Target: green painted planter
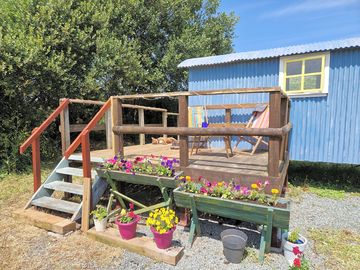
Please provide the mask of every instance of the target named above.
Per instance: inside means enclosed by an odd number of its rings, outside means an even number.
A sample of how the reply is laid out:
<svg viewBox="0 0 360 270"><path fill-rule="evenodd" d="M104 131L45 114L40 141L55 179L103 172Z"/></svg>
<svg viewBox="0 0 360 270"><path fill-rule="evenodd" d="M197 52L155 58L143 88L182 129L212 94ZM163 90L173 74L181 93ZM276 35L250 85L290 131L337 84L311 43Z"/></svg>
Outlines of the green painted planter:
<svg viewBox="0 0 360 270"><path fill-rule="evenodd" d="M135 184L149 185L158 186L159 180L161 184L161 185L165 187L174 189L178 186L179 182L176 178L177 177L183 173L181 172L177 172L177 174L173 177L160 176L141 174L135 174L135 175L120 171L107 170L101 169L97 169L98 176L107 179L109 175L112 180L125 182Z"/></svg>
<svg viewBox="0 0 360 270"><path fill-rule="evenodd" d="M264 252L270 250L271 235L272 227L280 228L285 230L289 230L290 212L290 201L280 198L277 205L283 205L285 208L270 206L237 200L232 200L195 194L182 191L180 186L173 191L175 203L177 207L191 208L193 216L190 231L190 237L189 241L192 243L195 231L200 235L200 228L196 212L198 211L233 219L255 223L263 226L260 247L260 261L263 261Z"/></svg>

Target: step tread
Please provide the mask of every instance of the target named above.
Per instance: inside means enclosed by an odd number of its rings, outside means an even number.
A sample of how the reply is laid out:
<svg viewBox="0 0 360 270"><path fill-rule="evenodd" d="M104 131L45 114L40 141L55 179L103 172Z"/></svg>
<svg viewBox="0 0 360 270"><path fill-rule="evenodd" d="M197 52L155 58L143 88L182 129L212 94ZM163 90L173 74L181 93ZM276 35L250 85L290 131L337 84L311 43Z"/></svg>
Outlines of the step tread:
<svg viewBox="0 0 360 270"><path fill-rule="evenodd" d="M40 198L36 199L31 202L32 205L40 207L54 210L71 214L74 214L78 209L80 204L72 202L62 200L44 196Z"/></svg>
<svg viewBox="0 0 360 270"><path fill-rule="evenodd" d="M81 168L69 167L65 167L63 168L57 169L56 172L62 174L66 175L70 175L74 176L83 177L83 169ZM94 178L95 178L96 173L93 169L91 172L91 177Z"/></svg>
<svg viewBox="0 0 360 270"><path fill-rule="evenodd" d="M54 181L44 185L45 188L50 189L57 191L66 192L74 194L81 195L83 194L83 185L77 184L61 181Z"/></svg>
<svg viewBox="0 0 360 270"><path fill-rule="evenodd" d="M93 163L102 163L106 160L100 157L91 157L90 161ZM82 156L80 155L71 155L68 159L68 160L73 161L82 161Z"/></svg>

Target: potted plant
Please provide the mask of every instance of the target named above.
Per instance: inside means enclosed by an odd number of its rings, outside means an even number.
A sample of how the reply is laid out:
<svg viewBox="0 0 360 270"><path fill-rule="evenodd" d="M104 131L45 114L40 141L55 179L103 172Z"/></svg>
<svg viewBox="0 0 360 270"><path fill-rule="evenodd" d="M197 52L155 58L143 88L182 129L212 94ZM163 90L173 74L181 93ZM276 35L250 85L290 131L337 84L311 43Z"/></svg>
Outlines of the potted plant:
<svg viewBox="0 0 360 270"><path fill-rule="evenodd" d="M137 224L140 220L140 217L133 212L134 207L133 203L130 203L130 209L128 212L126 209L122 209L121 213L115 221L116 225L118 226L119 232L122 238L126 240L132 239L136 236L136 232Z"/></svg>
<svg viewBox="0 0 360 270"><path fill-rule="evenodd" d="M149 214L149 216L146 222L147 226L150 226L150 229L154 236L154 240L158 248L163 249L169 248L172 242L173 234L176 228L176 224L178 223L178 217L176 217L175 213L172 209L160 208L162 209L157 209Z"/></svg>
<svg viewBox="0 0 360 270"><path fill-rule="evenodd" d="M93 215L94 225L95 223L95 230L98 231L105 231L107 224L107 216L108 214L106 209L102 206L97 206L96 210L94 210L90 213Z"/></svg>
<svg viewBox="0 0 360 270"><path fill-rule="evenodd" d="M292 265L290 265L289 270L309 270L310 268L310 262L304 257L303 252L300 251L298 247L294 247L293 250L293 254L295 255L295 259L293 261Z"/></svg>
<svg viewBox="0 0 360 270"><path fill-rule="evenodd" d="M293 265L297 255L293 253L294 247L302 253L304 253L306 247L308 242L306 238L299 233L299 229L295 229L294 231L288 233L284 233L282 237L282 246L284 251L284 255L288 262L291 266Z"/></svg>

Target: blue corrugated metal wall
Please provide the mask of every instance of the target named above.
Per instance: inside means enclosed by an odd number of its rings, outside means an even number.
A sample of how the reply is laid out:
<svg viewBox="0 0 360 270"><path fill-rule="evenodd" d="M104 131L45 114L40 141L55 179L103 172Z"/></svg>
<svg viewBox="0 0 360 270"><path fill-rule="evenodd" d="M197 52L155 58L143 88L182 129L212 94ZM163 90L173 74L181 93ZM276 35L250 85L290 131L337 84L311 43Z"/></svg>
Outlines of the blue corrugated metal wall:
<svg viewBox="0 0 360 270"><path fill-rule="evenodd" d="M339 50L331 52L330 59L329 93L327 97L292 98L290 116L293 128L290 138L290 159L295 160L360 164L360 50L355 48L350 50ZM233 88L278 86L279 58L269 59L203 67L191 68L189 74L189 91ZM191 97L189 102L190 106L199 105L253 102L263 102L268 100L268 94L248 94L246 95L231 95L223 96ZM209 111L210 122L222 122L224 118L224 110ZM249 114L249 111L235 111L234 122L244 118L244 114ZM212 147L222 147L222 142L218 140L212 143Z"/></svg>

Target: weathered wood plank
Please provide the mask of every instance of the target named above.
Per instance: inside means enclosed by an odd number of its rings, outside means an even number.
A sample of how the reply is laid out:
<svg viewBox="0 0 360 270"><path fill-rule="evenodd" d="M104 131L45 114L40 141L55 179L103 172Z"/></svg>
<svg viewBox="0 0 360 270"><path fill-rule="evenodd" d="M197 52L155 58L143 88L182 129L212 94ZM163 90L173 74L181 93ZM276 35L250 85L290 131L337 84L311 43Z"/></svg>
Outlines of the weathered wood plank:
<svg viewBox="0 0 360 270"><path fill-rule="evenodd" d="M81 229L83 232L87 232L89 228L89 219L91 208L91 178L85 177L84 178L83 189L82 208L82 212Z"/></svg>
<svg viewBox="0 0 360 270"><path fill-rule="evenodd" d="M31 225L50 231L63 235L71 231L76 231L76 223L72 222L68 219L53 215L40 211L30 208L25 210L23 209L16 210L14 213L14 217L22 221L26 224Z"/></svg>
<svg viewBox="0 0 360 270"><path fill-rule="evenodd" d="M73 214L77 209L79 205L78 203L71 202L57 199L50 197L43 197L36 199L31 202L32 205L40 207L54 210L66 213Z"/></svg>
<svg viewBox="0 0 360 270"><path fill-rule="evenodd" d="M67 192L73 194L82 195L83 193L83 186L78 184L71 183L62 181L56 181L52 182L45 184L44 185L45 188L63 192Z"/></svg>
<svg viewBox="0 0 360 270"><path fill-rule="evenodd" d="M79 168L71 167L64 167L56 170L57 173L66 175L70 175L74 176L83 177L83 169ZM92 170L91 175L92 179L93 177L94 179L96 172Z"/></svg>
<svg viewBox="0 0 360 270"><path fill-rule="evenodd" d="M138 116L139 126L144 127L145 125L144 109L138 109ZM140 145L144 145L145 143L145 135L146 134L143 133L139 134L139 137Z"/></svg>
<svg viewBox="0 0 360 270"><path fill-rule="evenodd" d="M66 107L60 114L60 127L59 127L61 135L62 152L63 156L66 150L70 145L71 144L70 135L70 131L69 112L69 107ZM60 103L61 105L61 101L60 99Z"/></svg>
<svg viewBox="0 0 360 270"><path fill-rule="evenodd" d="M117 126L121 127L123 123L123 112L122 103L121 99L116 98L112 97L111 100L111 107L112 123L113 129L116 125ZM114 155L118 153L123 157L124 155L124 141L123 134L113 134L113 147L112 147Z"/></svg>
<svg viewBox="0 0 360 270"><path fill-rule="evenodd" d="M73 132L80 132L88 125L86 124L74 124L70 125L70 130L71 134ZM99 131L106 130L106 128L105 124L98 124L91 130L94 131Z"/></svg>
<svg viewBox="0 0 360 270"><path fill-rule="evenodd" d="M87 232L87 236L92 239L112 246L117 247L123 248L135 253L146 256L152 259L164 262L165 263L173 265L176 265L183 255L183 247L177 247L173 246L168 249L158 249L153 239L145 236L139 236L129 240L123 240L119 235L119 231L113 228L109 228L104 232L96 232L94 227Z"/></svg>

